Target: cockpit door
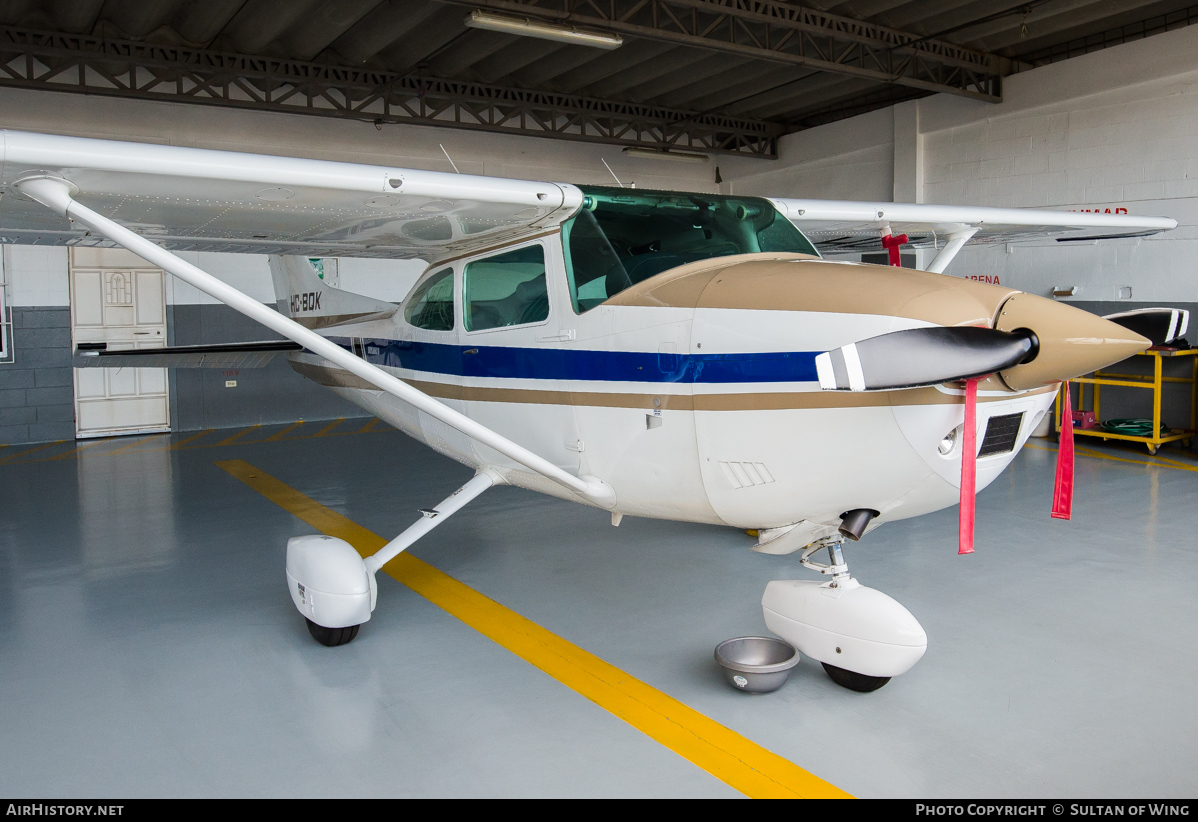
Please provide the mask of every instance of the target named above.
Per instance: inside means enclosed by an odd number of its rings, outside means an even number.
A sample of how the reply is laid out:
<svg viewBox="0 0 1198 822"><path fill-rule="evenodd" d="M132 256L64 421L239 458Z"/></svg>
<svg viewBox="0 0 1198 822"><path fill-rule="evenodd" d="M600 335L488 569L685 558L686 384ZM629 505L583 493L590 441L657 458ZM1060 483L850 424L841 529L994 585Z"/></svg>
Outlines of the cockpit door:
<svg viewBox="0 0 1198 822"><path fill-rule="evenodd" d="M571 472L579 471L578 434L569 400L571 357L563 349L572 334L559 325L559 305L564 279L560 249L555 244L537 240L466 260L462 270L462 321L459 339L464 389L470 416ZM498 456L476 445L480 461L487 462Z"/></svg>

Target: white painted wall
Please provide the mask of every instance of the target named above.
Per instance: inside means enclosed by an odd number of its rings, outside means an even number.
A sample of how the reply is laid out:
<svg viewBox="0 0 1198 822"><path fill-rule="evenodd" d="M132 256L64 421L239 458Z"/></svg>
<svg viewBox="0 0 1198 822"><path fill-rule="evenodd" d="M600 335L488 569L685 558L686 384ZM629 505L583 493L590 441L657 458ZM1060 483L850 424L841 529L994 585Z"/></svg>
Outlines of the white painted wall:
<svg viewBox="0 0 1198 822"><path fill-rule="evenodd" d="M1019 74L1004 80L1004 103L994 105L943 94L787 136L781 142L779 168L734 179L725 188L736 193L1066 209L1126 210L1132 214L1174 217L1179 229L1152 238L1081 245L1046 242L1008 246L969 246L946 272L960 276L997 278L1002 284L1045 295L1056 285L1078 285L1077 301L1111 301L1131 289L1131 302L1198 302L1198 27L1192 26Z"/></svg>
<svg viewBox="0 0 1198 822"><path fill-rule="evenodd" d="M63 307L69 305L69 285L67 269L68 250L64 247L3 245L2 259L9 306L54 306Z"/></svg>
<svg viewBox="0 0 1198 822"><path fill-rule="evenodd" d="M722 175L727 181L723 187L725 193L759 196L891 201L894 182L894 119L892 107L783 137L779 145L779 159L771 163L740 161L729 165L730 172Z"/></svg>

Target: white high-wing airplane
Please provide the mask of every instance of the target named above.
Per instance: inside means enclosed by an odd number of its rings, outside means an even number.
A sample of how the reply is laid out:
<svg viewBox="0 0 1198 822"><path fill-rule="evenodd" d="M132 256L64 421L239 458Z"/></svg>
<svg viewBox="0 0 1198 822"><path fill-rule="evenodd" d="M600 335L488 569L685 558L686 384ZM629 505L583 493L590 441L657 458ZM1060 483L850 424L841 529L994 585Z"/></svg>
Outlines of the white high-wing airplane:
<svg viewBox="0 0 1198 822"><path fill-rule="evenodd" d="M613 525L632 515L759 529L763 553L803 552L803 561L830 581L773 581L762 600L767 624L847 687L870 691L913 666L927 647L923 628L899 603L849 577L840 546L878 525L971 501L1008 465L1054 400L1061 382L1185 334L1186 314L1163 308L1110 321L1038 296L940 274L965 242L1143 235L1176 227L1172 219L1034 210L776 199L591 187L5 131L0 134L3 170L0 228L4 241L120 245L284 336L287 341L122 352L80 345L76 366L249 366L286 352L295 369L477 472L473 479L366 560L341 540L318 536L292 538L287 550L289 592L316 639L330 646L349 642L376 606L375 571L490 486L504 482L611 511ZM422 257L430 265L400 306L326 286L306 256ZM270 253L278 311L257 301L172 254L180 248ZM824 260L800 227L832 251L908 241L940 248L928 271ZM825 566L811 559L823 548L831 559Z"/></svg>

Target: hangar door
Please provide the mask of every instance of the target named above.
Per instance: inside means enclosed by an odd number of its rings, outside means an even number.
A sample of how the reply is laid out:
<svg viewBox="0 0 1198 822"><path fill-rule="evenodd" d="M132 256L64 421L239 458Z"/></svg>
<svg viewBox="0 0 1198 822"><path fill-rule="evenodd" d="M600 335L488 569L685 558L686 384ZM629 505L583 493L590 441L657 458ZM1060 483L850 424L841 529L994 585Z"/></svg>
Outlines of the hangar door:
<svg viewBox="0 0 1198 822"><path fill-rule="evenodd" d="M105 342L110 350L163 347L166 342L165 274L137 256L120 249L72 248L70 260L72 334L74 343ZM86 368L73 370L77 437L107 436L170 430L166 368Z"/></svg>

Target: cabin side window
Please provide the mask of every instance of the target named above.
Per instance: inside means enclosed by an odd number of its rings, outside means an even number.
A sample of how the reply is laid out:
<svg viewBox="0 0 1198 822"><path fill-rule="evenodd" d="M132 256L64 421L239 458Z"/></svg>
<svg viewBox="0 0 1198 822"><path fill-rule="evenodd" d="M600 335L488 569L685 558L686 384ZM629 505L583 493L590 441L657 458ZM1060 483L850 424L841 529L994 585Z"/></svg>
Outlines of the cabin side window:
<svg viewBox="0 0 1198 822"><path fill-rule="evenodd" d="M452 268L447 268L431 276L413 292L404 311L404 318L412 326L426 330L449 331L454 329L454 273Z"/></svg>
<svg viewBox="0 0 1198 822"><path fill-rule="evenodd" d="M549 309L544 250L539 243L468 263L465 268L463 282L463 314L466 331L476 331L537 323L548 319Z"/></svg>

